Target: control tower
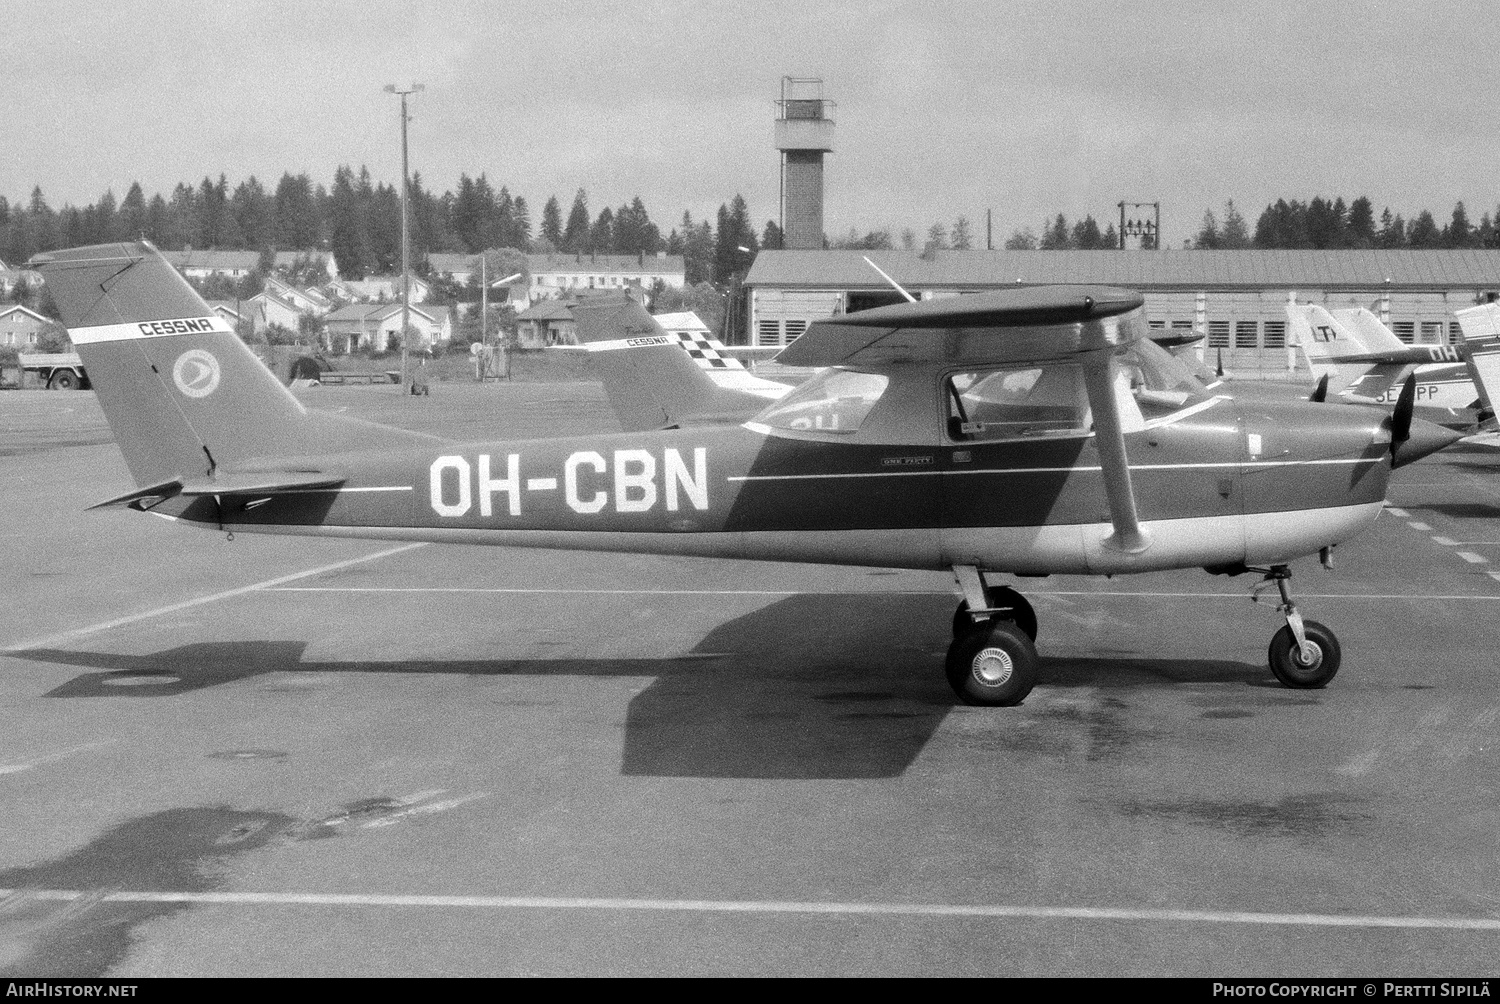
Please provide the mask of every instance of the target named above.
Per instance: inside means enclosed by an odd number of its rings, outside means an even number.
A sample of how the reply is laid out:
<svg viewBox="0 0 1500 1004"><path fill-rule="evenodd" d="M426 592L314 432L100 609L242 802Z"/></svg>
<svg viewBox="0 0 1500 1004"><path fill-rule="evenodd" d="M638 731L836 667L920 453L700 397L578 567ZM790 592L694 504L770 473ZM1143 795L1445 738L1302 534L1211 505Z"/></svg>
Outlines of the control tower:
<svg viewBox="0 0 1500 1004"><path fill-rule="evenodd" d="M822 249L824 242L823 207L823 157L833 150L834 102L823 100L823 81L819 78L782 77L775 126L775 145L781 152L781 225L786 249Z"/></svg>

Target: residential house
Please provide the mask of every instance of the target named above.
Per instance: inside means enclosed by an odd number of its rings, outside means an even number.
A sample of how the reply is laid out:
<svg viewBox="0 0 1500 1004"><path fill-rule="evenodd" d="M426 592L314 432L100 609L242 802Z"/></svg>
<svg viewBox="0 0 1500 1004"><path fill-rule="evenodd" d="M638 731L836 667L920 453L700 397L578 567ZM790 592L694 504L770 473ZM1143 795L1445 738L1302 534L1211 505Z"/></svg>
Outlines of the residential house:
<svg viewBox="0 0 1500 1004"><path fill-rule="evenodd" d="M299 312L321 316L333 308L333 303L326 295L314 288L300 288L275 276L266 278L264 289L295 307Z"/></svg>
<svg viewBox="0 0 1500 1004"><path fill-rule="evenodd" d="M243 278L255 270L260 264L260 252L253 250L196 250L188 248L180 251L162 251L163 256L186 277L202 279L217 275L233 279ZM289 271L309 262L315 263L331 279L337 276L336 264L331 252L315 249L275 252L273 270Z"/></svg>
<svg viewBox="0 0 1500 1004"><path fill-rule="evenodd" d="M389 275L387 276L374 276L358 280L344 280L341 284L355 293L359 300L366 302L377 302L399 300L401 293L401 275ZM411 278L410 303L423 303L431 293L430 284L414 274Z"/></svg>
<svg viewBox="0 0 1500 1004"><path fill-rule="evenodd" d="M349 351L363 348L382 352L401 331L402 308L399 303L353 303L334 310L325 317L326 336L335 351L343 348L342 341L347 338ZM412 348L430 349L441 342L451 340L453 333L452 309L446 306L412 305L409 311L409 323L416 335Z"/></svg>
<svg viewBox="0 0 1500 1004"><path fill-rule="evenodd" d="M479 254L431 253L427 257L433 276L443 276L454 283L465 286L482 274ZM530 303L527 281L524 274L506 286L493 286L489 293L489 301L492 306L507 304L519 311L525 309ZM507 276L490 271L486 275L491 282Z"/></svg>
<svg viewBox="0 0 1500 1004"><path fill-rule="evenodd" d="M207 303L214 312L232 327L236 328L245 315L245 306L242 301L226 300L208 300Z"/></svg>
<svg viewBox="0 0 1500 1004"><path fill-rule="evenodd" d="M338 276L337 267L333 254L325 250L310 249L297 251L279 251L275 253L273 269L279 272L289 272L309 263L316 263L329 280L334 279Z"/></svg>
<svg viewBox="0 0 1500 1004"><path fill-rule="evenodd" d="M293 332L299 331L299 322L303 312L293 303L272 290L269 286L255 296L241 302L242 312L252 318L255 333L262 333L271 325L279 325Z"/></svg>
<svg viewBox="0 0 1500 1004"><path fill-rule="evenodd" d="M48 318L24 306L17 304L0 304L0 348L9 348L21 350L31 349L37 344L39 333L50 323Z"/></svg>
<svg viewBox="0 0 1500 1004"><path fill-rule="evenodd" d="M589 291L616 290L634 287L649 291L656 282L678 289L686 287L684 257L662 253L654 255L572 254L527 254L527 273L530 277L527 295L530 301L568 297Z"/></svg>
<svg viewBox="0 0 1500 1004"><path fill-rule="evenodd" d="M577 344L575 319L572 312L573 300L543 299L516 316L518 342L524 348L536 348L562 344Z"/></svg>

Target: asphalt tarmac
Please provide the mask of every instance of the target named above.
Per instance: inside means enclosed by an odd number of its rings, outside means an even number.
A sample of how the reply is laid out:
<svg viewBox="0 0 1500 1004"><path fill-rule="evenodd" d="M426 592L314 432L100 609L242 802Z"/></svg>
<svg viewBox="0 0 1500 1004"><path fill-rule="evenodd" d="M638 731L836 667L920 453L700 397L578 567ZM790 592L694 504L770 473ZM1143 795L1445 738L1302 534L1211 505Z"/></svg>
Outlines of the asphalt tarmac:
<svg viewBox="0 0 1500 1004"><path fill-rule="evenodd" d="M1336 550L1334 573L1300 561L1292 585L1305 613L1340 634L1344 668L1325 691L1290 691L1277 686L1264 661L1279 616L1247 598L1252 581L1185 573L1020 581L1039 613L1043 681L1018 709L958 707L941 673L956 593L946 574L217 534L117 510L83 513L84 506L131 487L91 393L0 394L0 750L0 974L24 976L315 975L882 975L1495 976L1500 955L1500 672L1500 452L1460 447L1396 473L1389 511L1368 534ZM594 384L436 385L429 399L403 398L395 388L311 388L308 403L467 439L610 431L614 422Z"/></svg>

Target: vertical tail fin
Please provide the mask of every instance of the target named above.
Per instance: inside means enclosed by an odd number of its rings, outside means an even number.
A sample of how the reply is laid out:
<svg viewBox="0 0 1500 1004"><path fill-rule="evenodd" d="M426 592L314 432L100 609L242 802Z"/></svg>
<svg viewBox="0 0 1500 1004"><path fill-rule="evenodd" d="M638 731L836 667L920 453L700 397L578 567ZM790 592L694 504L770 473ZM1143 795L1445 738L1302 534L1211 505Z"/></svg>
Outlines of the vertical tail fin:
<svg viewBox="0 0 1500 1004"><path fill-rule="evenodd" d="M155 248L143 241L68 249L37 256L31 263L43 276L79 354L137 486L214 476L216 469L234 470L288 459L431 441L430 437L306 410Z"/></svg>
<svg viewBox="0 0 1500 1004"><path fill-rule="evenodd" d="M1337 394L1374 398L1386 393L1410 368L1404 363L1383 363L1371 360L1370 356L1385 352L1404 351L1408 348L1397 339L1367 310L1330 312L1320 305L1288 303L1285 308L1294 339L1304 353L1315 377L1330 377L1330 388Z"/></svg>
<svg viewBox="0 0 1500 1004"><path fill-rule="evenodd" d="M1347 328L1355 340L1367 353L1378 353L1382 352L1403 353L1409 349L1374 313L1364 306L1331 311L1329 315Z"/></svg>
<svg viewBox="0 0 1500 1004"><path fill-rule="evenodd" d="M1500 424L1497 420L1494 402L1494 393L1500 392L1500 304L1488 303L1454 312L1460 323L1460 335L1467 367L1478 393L1480 404L1480 429L1485 432L1500 432Z"/></svg>

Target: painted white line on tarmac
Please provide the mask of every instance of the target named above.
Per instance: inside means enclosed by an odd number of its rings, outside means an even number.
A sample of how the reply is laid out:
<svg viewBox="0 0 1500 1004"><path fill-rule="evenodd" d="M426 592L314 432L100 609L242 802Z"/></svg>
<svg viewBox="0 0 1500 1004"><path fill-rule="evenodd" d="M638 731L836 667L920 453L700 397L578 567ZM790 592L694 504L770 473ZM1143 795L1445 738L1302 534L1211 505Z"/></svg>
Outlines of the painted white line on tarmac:
<svg viewBox="0 0 1500 1004"><path fill-rule="evenodd" d="M1425 532L1430 532L1432 528L1427 523L1418 521L1410 521L1406 524L1413 529Z"/></svg>
<svg viewBox="0 0 1500 1004"><path fill-rule="evenodd" d="M719 596L792 596L811 595L834 596L959 596L957 590L872 590L852 591L682 589L592 589L476 587L294 587L265 588L264 592L367 593L422 594L443 593L566 595ZM1026 590L1027 597L1106 597L1180 598L1249 600L1249 593ZM1298 599L1403 600L1415 601L1444 600L1500 601L1500 595L1442 594L1321 594L1298 592Z"/></svg>
<svg viewBox="0 0 1500 1004"><path fill-rule="evenodd" d="M0 889L0 898L13 896L40 901L74 901L86 899L103 903L169 903L234 905L387 907L504 910L568 910L711 913L861 915L1148 921L1255 925L1500 931L1500 919L1488 917L1440 917L1101 907L1054 907L1033 905L662 899L639 898L248 892L120 891L103 894L96 890L42 889L14 890Z"/></svg>
<svg viewBox="0 0 1500 1004"><path fill-rule="evenodd" d="M1395 506L1387 505L1386 507L1386 511L1399 518L1404 519L1408 518L1408 512L1401 508Z"/></svg>
<svg viewBox="0 0 1500 1004"><path fill-rule="evenodd" d="M1488 563L1488 559L1476 553L1465 551L1455 552L1462 559L1472 564L1481 564Z"/></svg>
<svg viewBox="0 0 1500 1004"><path fill-rule="evenodd" d="M1443 536L1438 536L1434 535L1431 539L1436 543L1442 546L1457 546L1460 542L1448 538Z"/></svg>
<svg viewBox="0 0 1500 1004"><path fill-rule="evenodd" d="M357 558L346 560L236 588L219 592L40 638L17 643L0 650L3 654L18 653L30 649L50 647L85 636L128 624L252 592L270 589L279 585L375 560L427 545L424 541L400 545Z"/></svg>
<svg viewBox="0 0 1500 1004"><path fill-rule="evenodd" d="M0 775L19 773L31 769L36 766L64 758L83 751L100 748L116 744L120 740L106 740L72 747L49 754L34 757L26 758L26 762L0 765Z"/></svg>

